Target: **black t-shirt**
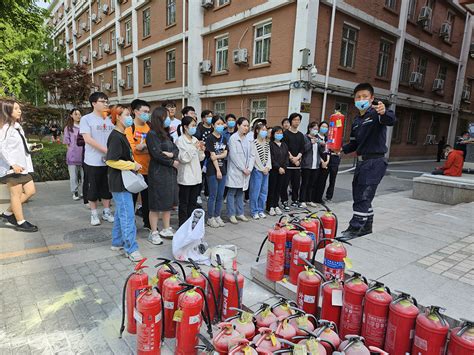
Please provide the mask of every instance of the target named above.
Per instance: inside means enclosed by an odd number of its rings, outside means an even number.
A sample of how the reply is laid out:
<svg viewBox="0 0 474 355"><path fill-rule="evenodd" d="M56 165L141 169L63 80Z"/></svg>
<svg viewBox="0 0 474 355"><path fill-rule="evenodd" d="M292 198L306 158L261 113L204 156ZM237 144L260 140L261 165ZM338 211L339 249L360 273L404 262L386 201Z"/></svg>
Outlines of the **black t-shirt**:
<svg viewBox="0 0 474 355"><path fill-rule="evenodd" d="M131 148L125 134L118 131L114 129L109 136L107 142L107 151L106 160L111 160L115 161L117 160L134 161L133 158ZM110 192L122 192L126 191L123 182L121 174L121 170L115 169L108 166L108 178L109 188Z"/></svg>
<svg viewBox="0 0 474 355"><path fill-rule="evenodd" d="M207 170L206 174L209 176L216 175L216 170L214 165L210 157L210 153L213 152L218 155L224 152L227 148L227 140L223 134L220 138L216 138L214 134L210 134L207 138L205 148L206 146ZM226 175L226 163L225 159L218 159L218 164L222 175Z"/></svg>
<svg viewBox="0 0 474 355"><path fill-rule="evenodd" d="M197 131L195 137L201 141L206 142L207 138L213 131L213 130L212 126L206 128L202 122L198 124Z"/></svg>
<svg viewBox="0 0 474 355"><path fill-rule="evenodd" d="M304 135L300 132L299 131L295 133L294 133L289 130L285 130L284 135L283 142L287 145L289 153L291 153L295 158L299 153L303 154L305 150L305 139ZM293 167L295 166L290 160L289 165L289 167Z"/></svg>

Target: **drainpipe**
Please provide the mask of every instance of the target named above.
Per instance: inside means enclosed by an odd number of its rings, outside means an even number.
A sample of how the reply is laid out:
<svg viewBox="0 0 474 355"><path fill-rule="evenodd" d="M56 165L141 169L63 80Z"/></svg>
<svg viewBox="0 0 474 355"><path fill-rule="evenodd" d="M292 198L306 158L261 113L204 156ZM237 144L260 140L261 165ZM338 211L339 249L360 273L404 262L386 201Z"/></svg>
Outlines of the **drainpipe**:
<svg viewBox="0 0 474 355"><path fill-rule="evenodd" d="M186 50L186 1L188 0L183 0L182 24L182 109L185 105L186 83Z"/></svg>
<svg viewBox="0 0 474 355"><path fill-rule="evenodd" d="M332 9L330 29L329 42L327 61L326 68L326 73L325 78L323 98L322 109L321 120L325 120L324 119L326 112L327 93L330 71L330 66L332 58L332 50L333 42L334 30L336 11L336 0L332 0Z"/></svg>
<svg viewBox="0 0 474 355"><path fill-rule="evenodd" d="M89 53L91 66L91 77L93 85L95 85L94 78L94 66L92 54L93 49L92 47L93 43L92 36L92 18L91 20L92 14L92 5L91 7L92 0L88 0L89 10L89 43L90 49Z"/></svg>

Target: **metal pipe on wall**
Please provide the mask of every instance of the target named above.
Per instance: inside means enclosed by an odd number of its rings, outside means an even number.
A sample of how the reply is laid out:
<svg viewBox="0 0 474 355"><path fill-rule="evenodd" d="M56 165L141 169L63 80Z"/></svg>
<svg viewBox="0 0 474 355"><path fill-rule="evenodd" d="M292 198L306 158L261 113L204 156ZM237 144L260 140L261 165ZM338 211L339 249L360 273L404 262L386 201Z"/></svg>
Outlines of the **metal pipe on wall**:
<svg viewBox="0 0 474 355"><path fill-rule="evenodd" d="M183 9L182 22L183 20L182 29L182 109L185 105L185 101L186 83L186 29L186 0L183 0Z"/></svg>
<svg viewBox="0 0 474 355"><path fill-rule="evenodd" d="M336 0L332 0L332 8L330 28L329 41L326 69L323 98L322 109L321 120L325 120L324 119L326 112L327 95L329 78L330 72L330 66L332 58L332 48L333 44L334 30L336 11Z"/></svg>

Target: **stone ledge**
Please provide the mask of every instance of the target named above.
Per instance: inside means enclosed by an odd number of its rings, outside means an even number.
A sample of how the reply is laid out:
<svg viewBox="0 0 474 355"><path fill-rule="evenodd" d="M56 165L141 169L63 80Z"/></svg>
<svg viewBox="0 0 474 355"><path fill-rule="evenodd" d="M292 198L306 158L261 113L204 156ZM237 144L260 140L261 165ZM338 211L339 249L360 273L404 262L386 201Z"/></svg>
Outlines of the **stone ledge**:
<svg viewBox="0 0 474 355"><path fill-rule="evenodd" d="M422 176L413 178L413 198L415 199L453 205L461 203L474 202L474 175L465 174L460 177L455 177L439 175L423 174Z"/></svg>

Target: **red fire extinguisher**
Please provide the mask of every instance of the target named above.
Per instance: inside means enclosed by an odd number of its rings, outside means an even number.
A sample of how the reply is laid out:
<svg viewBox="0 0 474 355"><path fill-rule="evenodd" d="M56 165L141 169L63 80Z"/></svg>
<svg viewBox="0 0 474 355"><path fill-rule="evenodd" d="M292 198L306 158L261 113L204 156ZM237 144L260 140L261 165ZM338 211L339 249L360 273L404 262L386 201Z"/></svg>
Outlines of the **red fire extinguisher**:
<svg viewBox="0 0 474 355"><path fill-rule="evenodd" d="M328 149L335 151L341 150L343 140L344 130L344 123L345 119L344 115L337 111L330 116L328 136L327 137L328 139L326 144Z"/></svg>
<svg viewBox="0 0 474 355"><path fill-rule="evenodd" d="M147 289L149 284L148 275L142 270L148 267L143 265L147 259L145 258L136 264L133 272L127 277L123 288L122 299L122 318L119 338L121 338L125 327L125 310L127 315L127 331L131 334L136 334L136 321L134 317L134 310L136 306L136 299L140 293Z"/></svg>
<svg viewBox="0 0 474 355"><path fill-rule="evenodd" d="M447 355L470 355L474 354L474 322L465 319L461 319L463 322L460 327L452 329L449 343Z"/></svg>
<svg viewBox="0 0 474 355"><path fill-rule="evenodd" d="M141 355L148 354L161 354L161 340L164 335L163 330L164 332L162 317L163 301L158 289L148 285L148 288L137 297L137 306L135 310L134 316L137 321L137 354Z"/></svg>
<svg viewBox="0 0 474 355"><path fill-rule="evenodd" d="M324 344L328 345L332 349L331 353L336 350L333 345L329 343L325 340L320 339L314 331L305 330L306 335L301 335L303 336L298 335L294 338L294 342L299 340L298 344L305 346L308 354L315 354L324 355L328 354L328 353Z"/></svg>
<svg viewBox="0 0 474 355"><path fill-rule="evenodd" d="M222 293L223 297L222 308L222 317L225 318L231 317L237 313L234 309L237 308L242 308L242 299L244 283L244 277L235 269L230 272L226 272L224 276Z"/></svg>
<svg viewBox="0 0 474 355"><path fill-rule="evenodd" d="M340 321L339 332L340 339L344 339L346 335L360 335L362 316L363 302L368 286L366 278L359 273L353 272L353 275L344 282L343 302Z"/></svg>
<svg viewBox="0 0 474 355"><path fill-rule="evenodd" d="M262 327L258 329L259 334L255 336L253 341L257 347L257 351L260 353L260 349L272 352L276 351L282 348L281 343L277 338L274 332L269 328Z"/></svg>
<svg viewBox="0 0 474 355"><path fill-rule="evenodd" d="M338 222L336 214L335 214L328 208L320 218L322 225L324 233L322 237L326 238L327 239L334 239L337 233L338 226ZM328 241L318 246L318 249L323 248L328 245L330 241Z"/></svg>
<svg viewBox="0 0 474 355"><path fill-rule="evenodd" d="M415 330L415 335L412 348L411 353L415 355L442 354L444 353L449 327L448 323L440 313L441 308L437 306L431 306L423 313L421 313L417 316Z"/></svg>
<svg viewBox="0 0 474 355"><path fill-rule="evenodd" d="M250 341L255 335L256 329L253 320L253 315L241 309L236 308L232 308L232 310L238 313L232 317L226 319L225 321L231 323L234 327L236 331Z"/></svg>
<svg viewBox="0 0 474 355"><path fill-rule="evenodd" d="M212 320L217 321L221 321L221 312L222 302L223 294L222 296L224 277L225 271L222 264L221 259L219 254L216 254L216 259L217 265L213 266L209 269L208 276L209 285L212 285L212 289L210 286L207 290L206 296L210 309L210 315ZM216 305L212 301L213 297L212 290L214 290L216 299Z"/></svg>
<svg viewBox="0 0 474 355"><path fill-rule="evenodd" d="M419 313L416 299L403 292L391 302L389 309L388 323L386 333L384 350L391 354L405 354L410 352L414 335L416 318Z"/></svg>
<svg viewBox="0 0 474 355"><path fill-rule="evenodd" d="M321 319L317 323L321 326L315 330L316 337L322 340L323 344L328 354L332 354L333 351L338 348L341 342L340 337L339 339L337 325L333 322Z"/></svg>
<svg viewBox="0 0 474 355"><path fill-rule="evenodd" d="M276 303L271 306L271 310L274 314L276 317L285 316L289 316L293 314L295 314L294 313L293 309L298 307L297 303L292 300L287 299L282 297L280 297L279 301L276 302Z"/></svg>
<svg viewBox="0 0 474 355"><path fill-rule="evenodd" d="M285 260L284 273L285 275L289 275L291 262L291 258L292 242L295 235L304 230L305 229L300 226L299 226L292 224L288 224L285 226L286 232L285 254ZM283 217L279 219L281 220Z"/></svg>
<svg viewBox="0 0 474 355"><path fill-rule="evenodd" d="M302 309L295 308L296 313L292 315L287 318L292 326L296 329L296 336L303 336L310 332L314 331L315 327L318 321L314 315L306 313Z"/></svg>
<svg viewBox="0 0 474 355"><path fill-rule="evenodd" d="M288 316L280 316L277 321L270 325L270 329L272 329L277 337L281 339L288 340L292 340L294 336L296 336L297 332L296 328L289 322Z"/></svg>
<svg viewBox="0 0 474 355"><path fill-rule="evenodd" d="M342 305L343 293L343 282L337 279L333 279L322 284L322 302L320 319L334 322L337 326L339 323Z"/></svg>
<svg viewBox="0 0 474 355"><path fill-rule="evenodd" d="M313 234L309 232L301 232L294 236L292 241L291 258L291 262L289 276L289 282L295 285L297 284L298 276L304 269L305 265L300 258L309 259L316 250L316 243L315 238Z"/></svg>
<svg viewBox="0 0 474 355"><path fill-rule="evenodd" d="M301 260L307 265L306 270L299 273L297 283L297 289L296 294L298 307L307 313L316 316L318 311L319 297L321 284L325 279L323 274L312 265L309 261L304 258L300 257Z"/></svg>
<svg viewBox="0 0 474 355"><path fill-rule="evenodd" d="M278 223L270 230L265 238L262 243L259 250L256 262L258 262L264 245L267 240L269 242L267 250L266 273L266 278L272 281L278 281L282 280L284 276L285 252L285 246L287 233L283 226Z"/></svg>
<svg viewBox="0 0 474 355"><path fill-rule="evenodd" d="M169 264L168 264L170 276L163 283L162 290L162 294L164 305L164 318L165 338L175 338L176 334L176 322L173 321L173 317L178 305L178 300L179 294L177 293L183 289L181 285L182 281L179 276L176 270Z"/></svg>
<svg viewBox="0 0 474 355"><path fill-rule="evenodd" d="M235 345L233 345L228 354L231 355L256 355L258 354L256 350L250 345L250 341L247 339L238 339Z"/></svg>
<svg viewBox="0 0 474 355"><path fill-rule="evenodd" d="M277 316L272 312L270 305L263 303L262 303L259 309L255 312L253 316L254 316L257 328L263 328L261 327L267 328L274 322L277 320Z"/></svg>
<svg viewBox="0 0 474 355"><path fill-rule="evenodd" d="M209 309L207 305L207 300L200 295L205 292L200 287L184 283L181 283L182 290L178 291L179 296L178 305L173 317L173 321L177 323L176 330L176 345L175 354L182 355L192 355L196 354L196 347L198 344L199 340L198 336L202 322L201 311L202 313L203 303L207 306L205 307L208 320L209 318ZM213 338L212 330L212 326L209 322L208 325L207 331L210 338Z"/></svg>
<svg viewBox="0 0 474 355"><path fill-rule="evenodd" d="M161 292L163 283L166 279L172 275L173 274L168 271L170 270L169 265L172 264L177 265L180 269L181 270L183 279L186 278L186 275L183 267L179 262L164 258L157 258L157 260L162 261L153 267L158 268L156 276L157 280L157 286Z"/></svg>
<svg viewBox="0 0 474 355"><path fill-rule="evenodd" d="M231 342L239 337L240 337L240 333L236 330L233 324L229 322L221 322L218 326L220 331L214 336L213 341L213 345L215 349L219 354L224 355L228 354Z"/></svg>
<svg viewBox="0 0 474 355"><path fill-rule="evenodd" d="M346 355L371 355L371 353L365 344L365 340L362 336L347 335L345 340L340 344L339 349L340 353Z"/></svg>
<svg viewBox="0 0 474 355"><path fill-rule="evenodd" d="M385 335L388 319L389 306L392 301L392 297L389 288L384 286L384 284L377 281L374 281L372 285L368 289L365 295L362 322L361 335L365 338L367 346L373 346L383 348L385 339Z"/></svg>
<svg viewBox="0 0 474 355"><path fill-rule="evenodd" d="M343 244L352 245L352 244L344 240L339 238L329 239L324 238L319 241L317 246L317 250L321 244L329 241L332 243L327 245L324 251L323 268L323 272L326 279L336 278L344 281L344 274L346 263L347 251ZM311 262L313 265L315 262L316 253L314 253Z"/></svg>

